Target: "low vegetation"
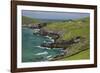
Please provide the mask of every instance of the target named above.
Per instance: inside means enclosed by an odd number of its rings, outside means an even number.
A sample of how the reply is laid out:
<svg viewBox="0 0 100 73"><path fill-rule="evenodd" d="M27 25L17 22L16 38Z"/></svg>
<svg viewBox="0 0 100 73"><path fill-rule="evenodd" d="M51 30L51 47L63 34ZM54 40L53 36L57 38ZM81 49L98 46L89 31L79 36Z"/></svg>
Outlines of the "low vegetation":
<svg viewBox="0 0 100 73"><path fill-rule="evenodd" d="M39 20L31 18L26 16L22 16L22 25L27 25L33 23L39 23Z"/></svg>
<svg viewBox="0 0 100 73"><path fill-rule="evenodd" d="M44 29L48 31L52 31L60 33L60 37L56 40L58 41L65 40L70 40L78 36L82 37L81 38L79 43L73 44L64 50L67 50L68 52L67 51L63 57L61 58L64 58L59 60L75 60L84 59L88 59L90 58L89 45L89 38L90 40L89 36L90 32L89 29L90 31L89 24L90 24L89 19L90 21L89 17L87 17L85 18L73 20L68 20L70 21L66 20L57 22L58 21L52 22L47 23L47 25L41 29ZM25 20L21 23L26 24L33 23L33 24L38 22L39 24L39 21L34 19L28 18L23 16L22 19L23 20Z"/></svg>

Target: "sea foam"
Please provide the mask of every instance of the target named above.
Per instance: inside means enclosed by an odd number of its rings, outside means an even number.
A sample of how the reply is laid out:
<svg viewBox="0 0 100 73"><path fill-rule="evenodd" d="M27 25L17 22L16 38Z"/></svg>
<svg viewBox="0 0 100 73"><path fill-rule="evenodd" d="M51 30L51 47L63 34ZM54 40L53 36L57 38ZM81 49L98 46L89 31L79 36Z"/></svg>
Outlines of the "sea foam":
<svg viewBox="0 0 100 73"><path fill-rule="evenodd" d="M47 55L48 53L46 50L45 52L41 52L34 55Z"/></svg>

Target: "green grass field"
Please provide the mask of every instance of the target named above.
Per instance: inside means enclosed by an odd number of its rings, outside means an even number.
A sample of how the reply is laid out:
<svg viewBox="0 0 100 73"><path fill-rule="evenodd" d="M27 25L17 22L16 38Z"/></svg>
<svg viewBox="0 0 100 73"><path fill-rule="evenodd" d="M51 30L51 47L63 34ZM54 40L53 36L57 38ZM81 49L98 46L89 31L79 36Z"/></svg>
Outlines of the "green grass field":
<svg viewBox="0 0 100 73"><path fill-rule="evenodd" d="M61 32L64 34L62 34L60 39L64 40L68 40L77 36L87 37L85 38L88 39L89 37L89 18L83 18L85 19L81 19L70 21L66 21L62 22L64 21L60 22L54 22L50 23L45 27L43 28L45 29L55 31Z"/></svg>
<svg viewBox="0 0 100 73"><path fill-rule="evenodd" d="M65 58L61 60L78 60L85 59L89 59L90 57L89 51L90 53L89 49L86 50L81 52L75 55L69 57L65 57Z"/></svg>

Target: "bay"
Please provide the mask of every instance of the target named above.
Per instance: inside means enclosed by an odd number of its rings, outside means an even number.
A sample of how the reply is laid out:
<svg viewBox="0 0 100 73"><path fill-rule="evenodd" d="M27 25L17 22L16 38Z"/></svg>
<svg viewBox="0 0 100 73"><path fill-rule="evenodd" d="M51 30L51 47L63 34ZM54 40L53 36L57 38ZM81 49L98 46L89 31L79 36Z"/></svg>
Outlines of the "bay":
<svg viewBox="0 0 100 73"><path fill-rule="evenodd" d="M33 34L34 31L32 29L28 28L22 27L22 62L37 62L44 61L48 61L54 57L59 56L63 53L65 53L60 49L62 48L51 48L53 49L45 47L41 47L41 44L45 42L48 43L49 42L53 42L51 41L53 40L48 37L43 36L38 34Z"/></svg>

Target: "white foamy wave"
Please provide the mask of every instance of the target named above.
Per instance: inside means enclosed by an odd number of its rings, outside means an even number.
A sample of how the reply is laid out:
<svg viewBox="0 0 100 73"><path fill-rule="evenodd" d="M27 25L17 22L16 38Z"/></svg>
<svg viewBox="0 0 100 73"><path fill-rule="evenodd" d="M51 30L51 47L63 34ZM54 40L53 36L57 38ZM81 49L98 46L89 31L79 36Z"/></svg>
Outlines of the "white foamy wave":
<svg viewBox="0 0 100 73"><path fill-rule="evenodd" d="M42 41L45 43L46 43L46 41Z"/></svg>
<svg viewBox="0 0 100 73"><path fill-rule="evenodd" d="M44 36L50 39L52 39L52 37L46 36Z"/></svg>
<svg viewBox="0 0 100 73"><path fill-rule="evenodd" d="M52 56L53 55L49 55L48 57L47 55L47 58L51 58Z"/></svg>
<svg viewBox="0 0 100 73"><path fill-rule="evenodd" d="M47 47L36 46L35 47L43 49L52 49Z"/></svg>
<svg viewBox="0 0 100 73"><path fill-rule="evenodd" d="M53 38L52 40L51 38L51 42L54 42Z"/></svg>
<svg viewBox="0 0 100 73"><path fill-rule="evenodd" d="M54 42L54 38L53 40L52 37L46 36L45 37L49 38L51 42Z"/></svg>
<svg viewBox="0 0 100 73"><path fill-rule="evenodd" d="M50 38L52 37L46 36L44 37Z"/></svg>
<svg viewBox="0 0 100 73"><path fill-rule="evenodd" d="M47 47L46 47L46 49L52 49Z"/></svg>
<svg viewBox="0 0 100 73"><path fill-rule="evenodd" d="M34 46L36 47L44 49L44 47L38 46Z"/></svg>
<svg viewBox="0 0 100 73"><path fill-rule="evenodd" d="M47 60L52 60L54 58L50 58Z"/></svg>
<svg viewBox="0 0 100 73"><path fill-rule="evenodd" d="M34 55L47 55L48 53L46 50L45 52L41 52Z"/></svg>
<svg viewBox="0 0 100 73"><path fill-rule="evenodd" d="M41 29L33 29L33 33L38 33L40 30Z"/></svg>

